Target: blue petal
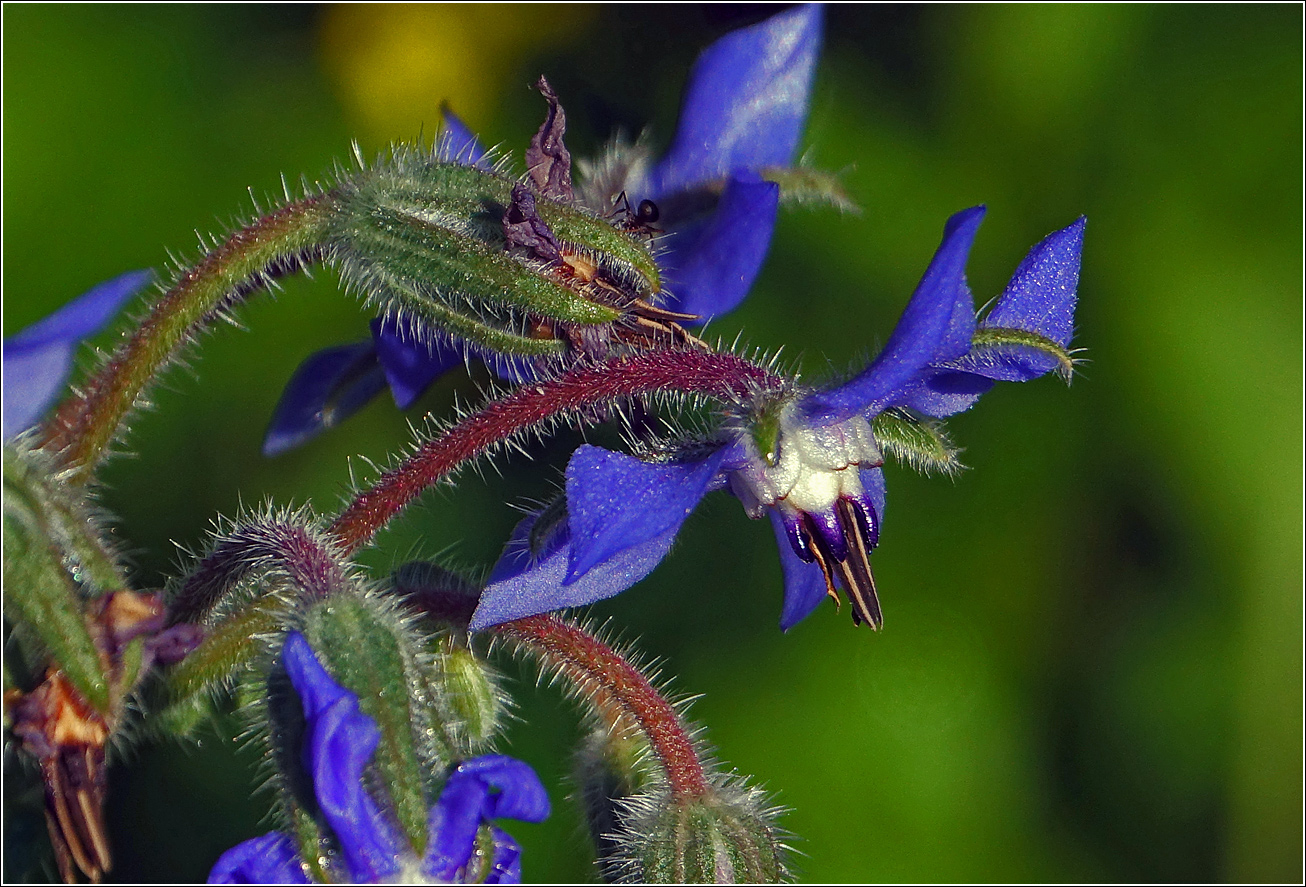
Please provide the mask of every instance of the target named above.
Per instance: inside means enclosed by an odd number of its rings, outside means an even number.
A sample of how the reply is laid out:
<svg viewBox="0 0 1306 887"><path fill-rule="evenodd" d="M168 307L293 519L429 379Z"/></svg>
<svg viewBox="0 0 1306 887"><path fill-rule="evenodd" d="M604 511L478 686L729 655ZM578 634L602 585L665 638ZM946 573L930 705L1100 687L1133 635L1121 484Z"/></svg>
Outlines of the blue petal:
<svg viewBox="0 0 1306 887"><path fill-rule="evenodd" d="M486 817L491 818L507 818L536 823L545 821L550 813L550 803L545 788L531 767L522 761L503 755L484 755L461 763L450 778L450 785L457 779L476 779L494 789L495 793L489 796Z"/></svg>
<svg viewBox="0 0 1306 887"><path fill-rule="evenodd" d="M75 343L59 341L35 348L12 348L6 343L3 355L3 435L6 440L37 423L62 390L73 363Z"/></svg>
<svg viewBox="0 0 1306 887"><path fill-rule="evenodd" d="M1087 218L1081 217L1075 223L1048 236L1033 248L1021 262L999 300L984 322L986 326L1016 328L1035 331L1068 348L1072 335L1084 231Z"/></svg>
<svg viewBox="0 0 1306 887"><path fill-rule="evenodd" d="M792 548L782 518L774 507L769 512L779 548L784 580L784 600L780 624L781 629L786 632L816 609L828 593L823 573L818 564L804 562Z"/></svg>
<svg viewBox="0 0 1306 887"><path fill-rule="evenodd" d="M669 152L651 174L652 198L707 181L721 179L742 169L760 170L768 166L788 166L792 161L805 120L821 35L823 14L819 5L811 4L786 11L756 25L731 32L705 49L691 71L677 130Z"/></svg>
<svg viewBox="0 0 1306 887"><path fill-rule="evenodd" d="M59 394L71 369L77 344L106 325L128 300L138 293L153 277L151 271L135 271L124 274L98 285L68 304L4 341L3 348L3 402L2 433L6 439L35 424Z"/></svg>
<svg viewBox="0 0 1306 887"><path fill-rule="evenodd" d="M494 848L490 871L484 881L488 884L512 884L521 883L521 847L511 836L497 827L491 827Z"/></svg>
<svg viewBox="0 0 1306 887"><path fill-rule="evenodd" d="M474 631L533 615L587 604L619 594L646 576L665 556L675 538L676 529L622 551L570 583L565 584L570 554L569 532L564 524L541 552L531 552L531 540L538 515L531 515L519 523L491 574L469 626Z"/></svg>
<svg viewBox="0 0 1306 887"><path fill-rule="evenodd" d="M327 348L311 355L299 365L286 386L273 413L263 445L263 456L274 456L300 445L328 429L334 427L364 406L385 387L385 377L377 361L375 347L369 342Z"/></svg>
<svg viewBox="0 0 1306 887"><path fill-rule="evenodd" d="M238 884L311 883L291 838L281 832L271 832L262 836L245 841L222 854L213 867L208 877L208 883L221 884Z"/></svg>
<svg viewBox="0 0 1306 887"><path fill-rule="evenodd" d="M953 369L941 369L930 375L904 397L902 404L932 417L943 418L968 409L995 384L992 380L977 374Z"/></svg>
<svg viewBox="0 0 1306 887"><path fill-rule="evenodd" d="M777 216L780 190L777 184L764 181L754 173L746 172L730 177L714 213L703 222L678 228L664 239L667 248L658 261L665 269L666 288L676 297L666 306L674 310L700 316L704 320L731 311L745 298L765 259Z"/></svg>
<svg viewBox="0 0 1306 887"><path fill-rule="evenodd" d="M859 475L863 488L863 494L869 501L874 510L875 534L876 539L873 545L878 544L879 530L883 526L886 504L886 487L883 470L879 467L873 468L859 468Z"/></svg>
<svg viewBox="0 0 1306 887"><path fill-rule="evenodd" d="M464 350L450 343L436 342L429 344L420 341L418 334L410 326L398 324L392 320L378 318L370 322L376 354L397 407L402 410L410 407L434 380L449 370L464 364Z"/></svg>
<svg viewBox="0 0 1306 887"><path fill-rule="evenodd" d="M352 881L373 881L397 873L399 844L364 786L364 771L381 739L380 729L360 708L356 695L334 681L318 660L304 636L297 631L288 634L282 659L295 691L299 694L307 723L304 753L305 761L311 775L318 804L339 845Z"/></svg>
<svg viewBox="0 0 1306 887"><path fill-rule="evenodd" d="M431 830L423 871L438 879L449 879L469 861L474 851L476 833L483 822L500 817L541 823L549 814L550 806L545 789L531 768L523 762L501 755L485 755L462 763L451 773L431 814ZM499 863L496 837L495 866ZM504 860L504 864L511 867L512 860Z"/></svg>
<svg viewBox="0 0 1306 887"><path fill-rule="evenodd" d="M443 127L443 140L441 146L441 159L465 165L485 168L489 166L486 160L487 153L471 130L447 107L442 109Z"/></svg>
<svg viewBox="0 0 1306 887"><path fill-rule="evenodd" d="M966 260L985 209L981 206L958 212L947 221L942 242L883 350L862 373L836 389L811 395L803 404L808 415L823 422L843 420L858 413L872 416L891 405L900 404L921 379L921 374L932 363L955 350L956 343L947 339L961 300L970 305L971 297L964 278Z"/></svg>
<svg viewBox="0 0 1306 887"><path fill-rule="evenodd" d="M1020 329L1035 332L1055 341L1063 347L1068 347L1072 337L1085 220L1083 216L1075 223L1050 235L1033 248L1020 264L994 308L984 320L982 326ZM1055 357L1034 350L999 348L995 360L978 363L972 371L989 378L1008 381L1029 381L1057 368L1058 362Z"/></svg>
<svg viewBox="0 0 1306 887"><path fill-rule="evenodd" d="M95 286L86 293L6 340L5 350L12 346L39 346L57 341L74 342L95 333L112 319L126 302L152 280L154 272L144 270L129 272Z"/></svg>
<svg viewBox="0 0 1306 887"><path fill-rule="evenodd" d="M700 462L654 464L587 444L574 452L566 471L567 503L571 541L570 562L565 584L571 584L593 568L624 551L670 533L674 535L705 494L718 473L725 450L719 448Z"/></svg>
<svg viewBox="0 0 1306 887"><path fill-rule="evenodd" d="M430 827L427 850L423 863L423 872L438 881L447 882L452 880L458 870L466 866L474 853L476 834L483 820L485 804L490 788L480 780L456 780L452 775L444 788L437 803L430 811Z"/></svg>

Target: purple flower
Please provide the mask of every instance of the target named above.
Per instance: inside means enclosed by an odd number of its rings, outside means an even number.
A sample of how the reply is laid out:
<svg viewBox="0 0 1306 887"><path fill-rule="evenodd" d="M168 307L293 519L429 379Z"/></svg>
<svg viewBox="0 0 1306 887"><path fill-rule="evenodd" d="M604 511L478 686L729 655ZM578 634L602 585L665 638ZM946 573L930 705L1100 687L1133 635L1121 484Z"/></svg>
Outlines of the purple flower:
<svg viewBox="0 0 1306 887"><path fill-rule="evenodd" d="M598 214L611 214L615 197L625 191L630 208L650 199L658 206L659 256L666 308L705 320L733 310L746 296L767 254L779 205L779 185L764 179L764 173L792 165L805 120L821 35L823 11L813 3L791 9L717 40L700 55L691 73L677 131L667 155L651 167L641 150L628 151L595 177L594 187L578 189L582 199ZM488 354L443 336L435 339L389 317L372 322L372 341L319 351L298 367L276 408L263 448L269 457L299 445L356 412L387 384L399 409L408 408L437 377L473 356L485 360L496 374L515 382L531 375L533 369L521 361ZM445 111L441 159L482 166L486 153L462 121Z"/></svg>
<svg viewBox="0 0 1306 887"><path fill-rule="evenodd" d="M869 562L884 518L885 494L881 449L870 422L887 410L904 417L944 417L968 408L997 380L1026 381L1068 364L1084 219L1048 236L1028 254L989 314L978 319L964 273L966 260L984 211L980 206L956 214L947 223L942 242L883 350L860 374L835 387L761 394L729 415L720 436L699 444L695 454L656 463L586 445L575 451L566 471L567 518L540 528L541 517L528 517L518 528L483 593L470 627L480 629L529 615L590 603L619 593L650 572L665 555L685 518L707 492L728 487L754 519L769 515L779 543L784 575L783 629L789 629L840 588L849 599L855 621L880 626L882 619Z"/></svg>
<svg viewBox="0 0 1306 887"><path fill-rule="evenodd" d="M3 350L3 437L7 439L35 424L60 393L71 370L76 349L82 341L100 330L115 316L125 303L142 289L152 278L151 271L133 271L102 283L55 312L4 341Z"/></svg>
<svg viewBox="0 0 1306 887"><path fill-rule="evenodd" d="M486 755L463 762L452 770L430 815L427 848L423 859L417 860L396 826L366 791L364 774L382 736L376 723L361 710L356 695L335 682L320 663L302 633L289 633L284 650L284 666L303 706L306 723L303 762L310 775L322 820L336 839L343 871L333 873L337 881L370 882L418 877L459 883L475 853L477 834L482 825L490 825L494 848L486 883L516 883L520 881L520 848L510 836L490 823L500 817L540 823L549 815L550 805L542 784L527 764L501 755ZM273 832L240 844L220 856L209 876L210 883L309 883L308 871L290 834Z"/></svg>

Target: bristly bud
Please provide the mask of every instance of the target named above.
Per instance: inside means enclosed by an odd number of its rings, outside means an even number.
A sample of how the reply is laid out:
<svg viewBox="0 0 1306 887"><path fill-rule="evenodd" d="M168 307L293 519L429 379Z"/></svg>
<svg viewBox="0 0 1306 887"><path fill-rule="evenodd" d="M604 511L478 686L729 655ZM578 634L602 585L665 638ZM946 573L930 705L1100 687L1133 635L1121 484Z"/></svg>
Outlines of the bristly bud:
<svg viewBox="0 0 1306 887"><path fill-rule="evenodd" d="M664 792L655 790L630 800L620 829L613 837L614 852L606 869L620 881L635 883L777 883L788 879L784 859L785 849L773 820L776 812L766 807L759 791L729 784L716 787L700 798L687 802L677 802Z"/></svg>
<svg viewBox="0 0 1306 887"><path fill-rule="evenodd" d="M430 623L435 632L430 642L433 667L427 676L433 686L432 693L448 707L447 730L458 746L459 755L470 756L484 752L501 727L510 704L496 672L468 643L466 627L481 592L481 584L435 563L416 560L400 566L391 577L393 593Z"/></svg>
<svg viewBox="0 0 1306 887"><path fill-rule="evenodd" d="M25 644L29 670L38 675L46 662L63 671L69 682L100 715L107 715L115 703L107 650L100 648L84 609L89 600L124 586L120 573L98 538L96 524L77 491L52 472L49 458L37 450L26 448L20 441L6 443L4 450L4 576L6 615Z"/></svg>
<svg viewBox="0 0 1306 887"><path fill-rule="evenodd" d="M427 839L429 781L454 759L435 700L429 697L429 686L419 675L428 668L423 641L387 599L373 595L342 594L318 603L304 615L303 632L323 665L341 685L357 695L360 708L379 727L382 739L372 762L398 824L418 856L422 855Z"/></svg>
<svg viewBox="0 0 1306 887"><path fill-rule="evenodd" d="M618 846L615 835L620 831L625 804L655 777L647 743L638 731L597 728L583 741L577 752L575 770L578 798L587 823L599 866L607 880L616 879L615 862Z"/></svg>
<svg viewBox="0 0 1306 887"><path fill-rule="evenodd" d="M645 325L626 323L626 318L657 316L651 301L661 292L660 278L646 241L577 206L561 188L562 163L544 172L546 188L534 190L495 171L439 161L427 153L399 146L389 159L340 183L326 254L339 269L344 280L384 313L411 319L432 335L467 343L472 349L537 360L562 356L573 350L593 353L593 339L620 341L650 335ZM653 332L667 332L665 321Z"/></svg>

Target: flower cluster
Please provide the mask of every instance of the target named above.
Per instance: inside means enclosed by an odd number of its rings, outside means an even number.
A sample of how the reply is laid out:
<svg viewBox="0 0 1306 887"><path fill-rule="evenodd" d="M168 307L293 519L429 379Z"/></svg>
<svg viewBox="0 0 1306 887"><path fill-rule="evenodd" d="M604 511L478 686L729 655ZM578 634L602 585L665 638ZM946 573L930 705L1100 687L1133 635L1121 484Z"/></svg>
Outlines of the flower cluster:
<svg viewBox="0 0 1306 887"><path fill-rule="evenodd" d="M14 627L16 740L41 767L51 839L62 876L98 878L112 865L103 813L106 748L140 710L153 735L197 730L214 699L238 684L276 772L281 828L235 846L213 865L211 882L519 882L521 849L497 820L543 821L551 809L544 787L526 763L492 753L508 702L487 659L487 636L565 683L582 703L593 731L580 785L603 872L639 881L782 880L786 850L763 793L715 768L710 751L644 672L581 625L550 613L612 597L643 579L668 553L688 516L709 492L729 491L751 517L772 522L785 580L780 627L788 631L828 597L877 630L884 620L871 562L885 522L885 457L945 473L959 466L941 420L968 409L998 381L1026 382L1056 371L1069 381L1084 218L1047 236L1027 254L990 308L977 310L965 273L985 207L956 212L880 354L847 379L817 386L699 339L699 328L743 301L765 260L782 200L804 195L841 202L834 178L796 164L824 22L820 5L800 5L718 39L695 62L670 148L658 159L645 143L616 142L599 161L571 163L563 104L543 76L536 85L548 107L517 178L450 112L434 148L405 146L249 223L177 276L110 358L37 426L65 385L76 350L151 279L137 271L107 282L4 343L6 625ZM480 407L433 431L327 520L307 506L239 515L161 592L138 593L93 495L98 467L157 377L218 317L281 276L325 263L375 312L369 341L330 348L306 358L285 388L263 444L266 455L280 454L338 423L385 389L405 409L443 372L476 358L503 382ZM521 520L484 583L427 562L404 564L389 577L369 577L354 556L424 491L475 460L563 422L592 427L629 405L684 414L715 404L704 433L655 440L651 423L628 422L630 454L585 444L570 455L563 498Z"/></svg>

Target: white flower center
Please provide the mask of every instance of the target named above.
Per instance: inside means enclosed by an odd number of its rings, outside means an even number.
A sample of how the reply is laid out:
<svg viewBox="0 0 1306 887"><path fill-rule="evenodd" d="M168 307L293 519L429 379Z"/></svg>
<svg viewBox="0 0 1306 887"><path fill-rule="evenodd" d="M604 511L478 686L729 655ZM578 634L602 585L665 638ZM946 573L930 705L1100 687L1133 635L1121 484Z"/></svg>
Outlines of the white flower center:
<svg viewBox="0 0 1306 887"><path fill-rule="evenodd" d="M867 420L860 415L833 425L816 427L803 422L795 403L790 403L781 411L775 451L769 460L756 451L756 444L749 437L750 458L748 466L730 475L731 490L742 500L751 517L760 517L768 506L786 507L801 512L813 513L829 511L841 496L860 497L863 491L858 468L880 465L883 459Z"/></svg>

